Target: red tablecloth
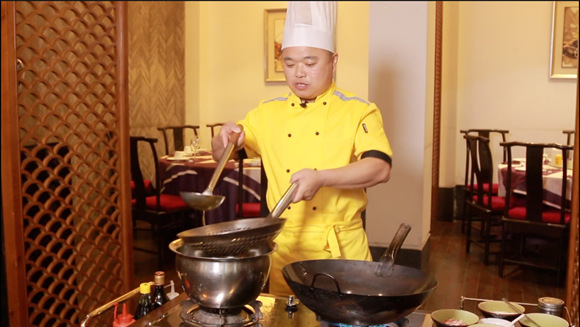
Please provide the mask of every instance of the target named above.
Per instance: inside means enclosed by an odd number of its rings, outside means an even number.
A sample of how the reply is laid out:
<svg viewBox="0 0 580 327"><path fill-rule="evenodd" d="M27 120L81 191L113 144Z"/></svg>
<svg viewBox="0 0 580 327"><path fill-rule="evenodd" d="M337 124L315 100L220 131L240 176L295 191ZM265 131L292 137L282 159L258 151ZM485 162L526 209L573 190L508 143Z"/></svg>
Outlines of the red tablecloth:
<svg viewBox="0 0 580 327"><path fill-rule="evenodd" d="M161 191L165 193L179 195L180 191L191 192L203 192L208 186L210 180L217 166L217 162L211 159L211 155L202 155L192 158L187 158L183 160L177 160L171 157L164 156L159 159L159 167L162 184ZM230 160L226 164L222 173L213 191L214 195L223 195L226 197L224 202L220 206L205 213L206 224L211 224L226 221L236 220L236 205L238 197L238 182L239 170L235 161ZM244 202L260 202L260 166L245 166L243 170L244 172Z"/></svg>

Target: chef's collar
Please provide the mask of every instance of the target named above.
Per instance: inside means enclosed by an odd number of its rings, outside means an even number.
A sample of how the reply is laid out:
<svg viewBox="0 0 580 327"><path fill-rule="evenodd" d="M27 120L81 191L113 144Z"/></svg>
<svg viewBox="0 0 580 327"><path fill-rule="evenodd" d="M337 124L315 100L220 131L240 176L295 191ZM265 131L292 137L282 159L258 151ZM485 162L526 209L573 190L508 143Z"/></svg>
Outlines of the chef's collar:
<svg viewBox="0 0 580 327"><path fill-rule="evenodd" d="M314 101L307 103L309 104L313 104L322 101L329 101L330 98L336 89L336 85L335 85L334 81L333 81L330 87L325 92L318 96L316 98ZM302 101L297 95L292 92L291 92L289 96L289 100L291 104L292 103L299 105Z"/></svg>

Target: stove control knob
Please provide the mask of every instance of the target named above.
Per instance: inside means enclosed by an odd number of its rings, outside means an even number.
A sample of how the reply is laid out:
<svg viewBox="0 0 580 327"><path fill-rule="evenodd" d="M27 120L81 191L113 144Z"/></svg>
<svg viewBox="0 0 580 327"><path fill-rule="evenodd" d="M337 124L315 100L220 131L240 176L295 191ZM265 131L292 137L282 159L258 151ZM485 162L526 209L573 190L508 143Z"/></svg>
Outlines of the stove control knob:
<svg viewBox="0 0 580 327"><path fill-rule="evenodd" d="M289 295L288 298L288 300L286 306L286 311L288 311L290 315L298 310L298 308L297 306L299 302L295 299L293 295Z"/></svg>

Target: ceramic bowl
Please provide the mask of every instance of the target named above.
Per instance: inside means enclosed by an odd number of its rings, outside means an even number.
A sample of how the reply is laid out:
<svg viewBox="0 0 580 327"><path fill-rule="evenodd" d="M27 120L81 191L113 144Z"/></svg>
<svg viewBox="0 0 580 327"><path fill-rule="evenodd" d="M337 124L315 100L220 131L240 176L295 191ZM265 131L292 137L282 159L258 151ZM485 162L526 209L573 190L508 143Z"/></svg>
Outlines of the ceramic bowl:
<svg viewBox="0 0 580 327"><path fill-rule="evenodd" d="M507 320L511 321L518 317L520 314L508 306L505 302L501 301L486 301L478 303L478 307L485 317L490 318L498 318ZM511 303L522 312L525 312L525 308L517 303Z"/></svg>
<svg viewBox="0 0 580 327"><path fill-rule="evenodd" d="M456 309L440 309L442 310L437 310L431 313L431 317L433 321L437 327L467 326L470 326L478 322L479 318L476 314L468 311ZM444 323L450 319L461 320L464 324L460 325L456 325Z"/></svg>
<svg viewBox="0 0 580 327"><path fill-rule="evenodd" d="M557 316L544 313L530 313L526 315L543 327L569 327L568 322L562 318ZM535 327L535 325L529 321L525 316L519 322L521 326L528 327Z"/></svg>
<svg viewBox="0 0 580 327"><path fill-rule="evenodd" d="M480 319L478 324L487 324L495 326L510 327L512 326L512 322L511 322L508 320L497 318L483 318L481 319Z"/></svg>

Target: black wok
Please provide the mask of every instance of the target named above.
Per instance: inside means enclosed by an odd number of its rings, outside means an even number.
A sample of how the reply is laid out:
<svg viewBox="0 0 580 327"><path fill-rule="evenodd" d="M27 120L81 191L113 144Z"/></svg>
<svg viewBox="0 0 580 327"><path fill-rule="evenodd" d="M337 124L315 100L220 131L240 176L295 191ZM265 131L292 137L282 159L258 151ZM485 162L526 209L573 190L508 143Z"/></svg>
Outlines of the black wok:
<svg viewBox="0 0 580 327"><path fill-rule="evenodd" d="M387 259L394 259L394 255L404 240L400 240L399 245L393 241L379 262L373 262L354 260L330 259L300 261L286 265L282 271L284 278L298 299L306 306L321 317L322 321L358 325L370 325L385 324L406 316L416 310L437 285L437 280L420 270L405 266L388 264Z"/></svg>

